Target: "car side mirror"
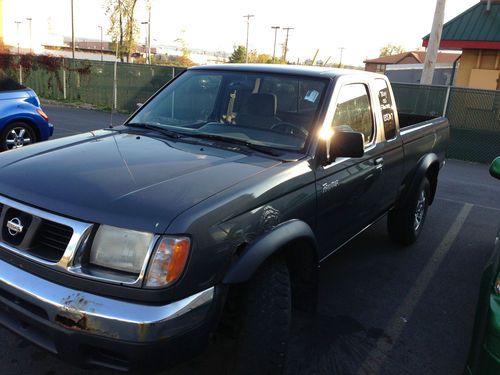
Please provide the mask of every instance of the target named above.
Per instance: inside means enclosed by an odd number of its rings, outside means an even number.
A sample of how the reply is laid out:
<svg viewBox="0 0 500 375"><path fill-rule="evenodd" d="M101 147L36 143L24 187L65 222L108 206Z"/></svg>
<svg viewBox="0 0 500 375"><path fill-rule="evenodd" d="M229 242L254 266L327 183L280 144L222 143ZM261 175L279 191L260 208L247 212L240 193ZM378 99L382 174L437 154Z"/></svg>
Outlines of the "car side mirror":
<svg viewBox="0 0 500 375"><path fill-rule="evenodd" d="M333 162L337 157L348 157L359 158L364 155L364 136L361 132L347 131L336 131L329 140L326 141L326 162L329 163Z"/></svg>
<svg viewBox="0 0 500 375"><path fill-rule="evenodd" d="M491 164L489 169L490 175L498 179L500 179L500 156L498 157L496 157Z"/></svg>

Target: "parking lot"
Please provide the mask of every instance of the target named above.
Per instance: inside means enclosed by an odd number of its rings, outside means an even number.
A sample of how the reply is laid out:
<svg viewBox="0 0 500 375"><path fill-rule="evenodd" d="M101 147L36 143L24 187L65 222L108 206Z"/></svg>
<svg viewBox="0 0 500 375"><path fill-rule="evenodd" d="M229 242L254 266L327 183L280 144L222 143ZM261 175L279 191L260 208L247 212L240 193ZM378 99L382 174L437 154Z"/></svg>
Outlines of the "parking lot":
<svg viewBox="0 0 500 375"><path fill-rule="evenodd" d="M322 266L320 276L320 302L318 314L313 318L297 316L294 322L287 373L295 374L461 374L465 365L472 328L481 272L492 250L496 231L500 226L500 182L489 176L487 166L449 159L440 176L437 197L429 212L423 233L417 243L407 248L401 248L388 241L384 219L376 224L341 251L330 257ZM55 357L21 339L2 328L0 334L3 359L0 369L0 374L82 374L87 372L62 363ZM56 127L54 137L62 137L107 126L111 123L110 113L81 109L46 105L44 108ZM167 374L228 374L225 358L231 355L231 343L218 337L211 346L200 356L171 370ZM125 115L114 115L113 123L118 124L125 119ZM110 374L110 371L96 370L92 374Z"/></svg>

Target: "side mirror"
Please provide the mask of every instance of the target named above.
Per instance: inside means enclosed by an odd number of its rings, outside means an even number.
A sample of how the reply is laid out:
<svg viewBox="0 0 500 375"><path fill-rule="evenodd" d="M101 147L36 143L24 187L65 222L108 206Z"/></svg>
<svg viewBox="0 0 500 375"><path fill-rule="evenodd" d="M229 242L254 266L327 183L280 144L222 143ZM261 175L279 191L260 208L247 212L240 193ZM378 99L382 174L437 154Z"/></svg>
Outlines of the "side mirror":
<svg viewBox="0 0 500 375"><path fill-rule="evenodd" d="M359 158L364 155L364 136L362 133L351 131L336 131L327 143L326 151L327 153L326 157L328 162L333 162L338 157L350 157Z"/></svg>
<svg viewBox="0 0 500 375"><path fill-rule="evenodd" d="M489 169L490 175L498 179L500 179L500 156L498 157L496 157L491 164Z"/></svg>

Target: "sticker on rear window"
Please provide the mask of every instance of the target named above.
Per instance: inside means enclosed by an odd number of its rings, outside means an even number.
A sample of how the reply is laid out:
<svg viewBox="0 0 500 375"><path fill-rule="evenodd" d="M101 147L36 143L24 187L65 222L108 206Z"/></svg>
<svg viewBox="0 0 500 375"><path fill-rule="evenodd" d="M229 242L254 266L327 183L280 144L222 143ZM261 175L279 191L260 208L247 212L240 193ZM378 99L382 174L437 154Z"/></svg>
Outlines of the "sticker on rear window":
<svg viewBox="0 0 500 375"><path fill-rule="evenodd" d="M308 91L306 94L304 99L307 101L312 102L310 103L315 103L315 102L319 96L319 92L315 90L308 90Z"/></svg>

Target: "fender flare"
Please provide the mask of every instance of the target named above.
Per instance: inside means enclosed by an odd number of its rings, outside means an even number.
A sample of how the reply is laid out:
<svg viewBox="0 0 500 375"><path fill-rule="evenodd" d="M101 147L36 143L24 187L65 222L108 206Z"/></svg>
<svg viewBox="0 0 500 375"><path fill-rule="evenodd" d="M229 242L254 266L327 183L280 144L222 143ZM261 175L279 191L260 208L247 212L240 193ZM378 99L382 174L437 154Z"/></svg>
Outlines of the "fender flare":
<svg viewBox="0 0 500 375"><path fill-rule="evenodd" d="M421 182L428 172L430 168L435 164L439 170L440 162L438 157L435 153L431 153L422 157L413 171L413 177L409 174L405 179L405 181L410 181L406 188L401 195L398 201L397 207L404 207L412 195L416 194ZM431 198L430 202L432 203L434 197L435 189L431 194Z"/></svg>
<svg viewBox="0 0 500 375"><path fill-rule="evenodd" d="M293 219L282 223L276 226L272 231L264 233L247 246L241 255L229 268L223 280L223 284L229 284L242 283L250 280L257 269L271 256L293 242L300 240L308 242L312 247L316 257L318 256L317 252L316 239L312 230L308 224L303 221L297 219Z"/></svg>

